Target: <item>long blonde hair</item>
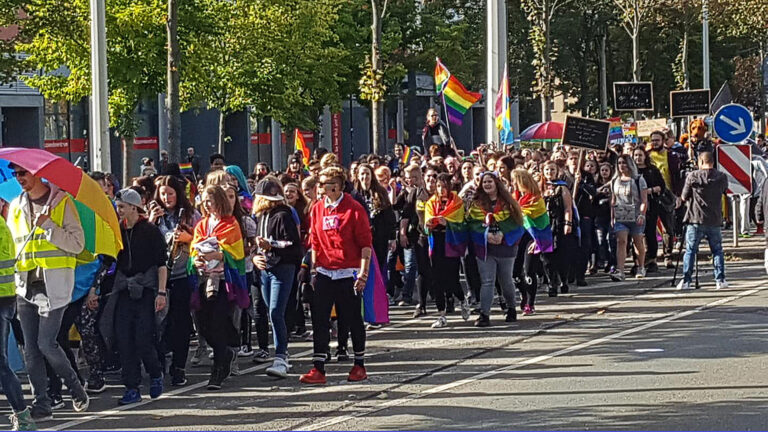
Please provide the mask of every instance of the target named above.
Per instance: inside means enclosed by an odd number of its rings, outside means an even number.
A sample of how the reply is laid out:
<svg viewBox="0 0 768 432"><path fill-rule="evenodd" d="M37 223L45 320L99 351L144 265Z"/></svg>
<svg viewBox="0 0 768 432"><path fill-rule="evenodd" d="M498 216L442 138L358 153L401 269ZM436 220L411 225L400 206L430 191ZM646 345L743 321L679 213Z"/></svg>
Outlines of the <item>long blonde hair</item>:
<svg viewBox="0 0 768 432"><path fill-rule="evenodd" d="M535 196L541 196L541 190L539 186L533 177L528 171L524 169L519 168L512 171L511 176L518 190L523 193L529 193Z"/></svg>

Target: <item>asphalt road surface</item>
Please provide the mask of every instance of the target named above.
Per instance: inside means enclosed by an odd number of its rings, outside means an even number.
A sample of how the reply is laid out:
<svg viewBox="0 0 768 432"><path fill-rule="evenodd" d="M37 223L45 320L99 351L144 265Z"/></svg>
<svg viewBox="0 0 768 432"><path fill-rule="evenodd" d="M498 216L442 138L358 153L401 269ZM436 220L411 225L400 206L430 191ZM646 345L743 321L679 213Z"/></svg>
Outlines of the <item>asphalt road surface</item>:
<svg viewBox="0 0 768 432"><path fill-rule="evenodd" d="M639 282L611 283L605 275L589 279L591 285L553 299L541 295L535 317L520 317L518 323L506 324L496 306L490 328L477 329L456 314L449 318L449 328L430 329L434 315L411 320L411 308L392 307L392 325L368 333L367 362L369 380L355 385L344 381L352 363L327 365L329 384L318 388L299 384L298 375L310 369L311 343L293 341L289 347L294 374L283 381L265 376L266 365L255 365L249 358L239 359L242 375L228 379L220 392L206 391L208 367L189 367L190 385L171 389L159 399L118 408L116 402L123 392L115 376L108 391L93 397L88 413L74 414L70 405L55 412L56 420L38 426L58 430L117 429L290 430L498 430L502 429L545 430L605 429L616 430L752 430L768 427L768 293L762 261L727 262L729 288L715 291L711 272L701 271L701 289L682 293L669 286L671 270Z"/></svg>

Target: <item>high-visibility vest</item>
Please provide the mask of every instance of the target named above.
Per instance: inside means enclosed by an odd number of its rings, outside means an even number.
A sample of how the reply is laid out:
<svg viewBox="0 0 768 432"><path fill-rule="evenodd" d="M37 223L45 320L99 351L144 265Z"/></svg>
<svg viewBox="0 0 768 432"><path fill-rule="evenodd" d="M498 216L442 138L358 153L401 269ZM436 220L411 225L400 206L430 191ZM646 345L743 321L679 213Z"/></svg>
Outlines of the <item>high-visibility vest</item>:
<svg viewBox="0 0 768 432"><path fill-rule="evenodd" d="M12 235L6 224L4 219L0 215L0 243L6 242L9 244L4 244L0 247L0 251L7 252L4 255L0 254L0 297L10 297L15 296L15 271L14 267L15 261L13 239Z"/></svg>
<svg viewBox="0 0 768 432"><path fill-rule="evenodd" d="M16 246L16 252L19 258L16 264L16 270L20 272L32 270L39 267L44 269L75 268L76 264L76 254L69 253L62 250L48 241L45 236L45 232L41 228L36 227L33 235L21 254L19 250L23 245L30 233L30 229L21 208L15 208L11 214L9 224ZM65 211L69 200L68 196L62 199L51 211L49 216L52 222L61 227L63 223Z"/></svg>

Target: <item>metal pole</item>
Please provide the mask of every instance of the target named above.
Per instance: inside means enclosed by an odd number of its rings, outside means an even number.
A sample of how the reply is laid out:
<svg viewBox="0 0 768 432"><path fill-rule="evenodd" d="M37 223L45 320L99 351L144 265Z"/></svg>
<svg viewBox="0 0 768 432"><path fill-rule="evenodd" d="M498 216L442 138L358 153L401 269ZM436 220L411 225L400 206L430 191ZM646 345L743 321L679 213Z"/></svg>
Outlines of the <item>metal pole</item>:
<svg viewBox="0 0 768 432"><path fill-rule="evenodd" d="M710 59L709 50L709 0L702 0L702 21L703 27L702 31L703 53L703 89L710 89L710 68L709 63Z"/></svg>
<svg viewBox="0 0 768 432"><path fill-rule="evenodd" d="M739 217L739 204L738 202L739 196L734 194L732 197L731 203L733 208L733 219L732 223L733 233L733 247L738 247L739 245L738 235Z"/></svg>
<svg viewBox="0 0 768 432"><path fill-rule="evenodd" d="M67 111L66 115L67 123L67 136L68 156L68 161L72 162L71 141L72 138L71 133L71 102L67 99L66 105Z"/></svg>
<svg viewBox="0 0 768 432"><path fill-rule="evenodd" d="M91 64L92 86L90 113L90 150L92 159L91 170L110 172L111 168L110 143L109 134L108 91L106 45L105 10L105 0L90 0L91 28Z"/></svg>
<svg viewBox="0 0 768 432"><path fill-rule="evenodd" d="M349 115L350 127L349 131L350 141L350 164L354 159L354 134L353 111L353 96L354 95L350 94L349 99Z"/></svg>
<svg viewBox="0 0 768 432"><path fill-rule="evenodd" d="M485 133L486 137L485 142L488 144L495 141L496 134L494 114L495 99L498 83L497 75L498 63L498 21L497 17L498 11L498 0L487 0L486 17L486 22L487 26L486 33L487 37L486 44L487 55L486 72L487 76L486 81L485 104L485 125L486 129Z"/></svg>

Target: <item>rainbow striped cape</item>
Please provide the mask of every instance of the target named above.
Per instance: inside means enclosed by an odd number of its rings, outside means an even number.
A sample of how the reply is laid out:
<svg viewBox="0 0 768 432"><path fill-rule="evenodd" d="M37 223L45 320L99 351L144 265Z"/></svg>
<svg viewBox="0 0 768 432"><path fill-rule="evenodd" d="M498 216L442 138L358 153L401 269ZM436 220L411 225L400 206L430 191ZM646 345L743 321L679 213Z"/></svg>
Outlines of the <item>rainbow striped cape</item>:
<svg viewBox="0 0 768 432"><path fill-rule="evenodd" d="M451 196L444 209L440 209L440 200L435 194L428 200L425 206L425 229L429 234L429 253L431 257L434 247L434 236L431 230L430 219L439 216L443 217L447 220L445 239L445 253L446 257L463 257L465 253L468 240L468 235L466 227L464 202L461 200L456 192L451 192Z"/></svg>
<svg viewBox="0 0 768 432"><path fill-rule="evenodd" d="M535 196L531 194L525 194L519 200L523 213L523 223L525 228L529 233L533 239L536 246L535 253L549 253L553 251L554 244L552 231L549 217L544 200L541 196Z"/></svg>
<svg viewBox="0 0 768 432"><path fill-rule="evenodd" d="M489 212L480 207L477 203L473 202L470 206L467 216L467 221L470 239L474 243L476 256L480 259L485 260L487 253L488 242L487 241L490 227L487 223L491 217L496 224L503 235L503 244L512 247L519 241L525 231L522 226L512 219L510 211L502 208L498 203L493 212Z"/></svg>
<svg viewBox="0 0 768 432"><path fill-rule="evenodd" d="M364 289L362 295L363 313L364 321L370 323L377 323L381 324L390 322L389 315L389 306L386 288L387 283L386 278L380 270L375 253L372 251L369 270L369 275Z"/></svg>
<svg viewBox="0 0 768 432"><path fill-rule="evenodd" d="M235 302L240 308L245 309L250 305L249 290L246 280L244 245L240 227L236 219L232 215L222 219L215 227L211 227L209 235L208 217L203 218L195 227L192 245L199 243L209 237L216 237L224 256L224 276L226 288L226 294L230 302ZM199 287L197 270L194 265L194 259L197 255L196 249L191 246L187 269L193 288L192 296L190 303L194 310L200 310L201 295Z"/></svg>

